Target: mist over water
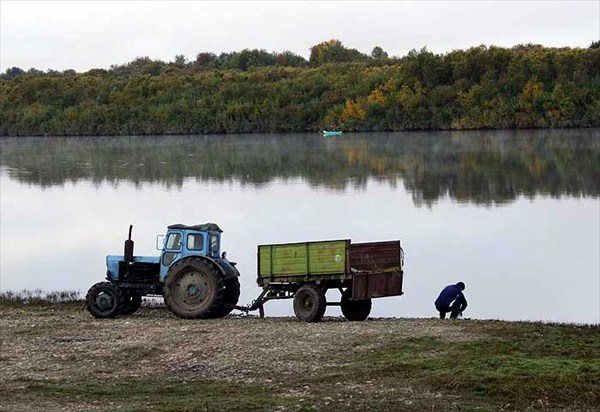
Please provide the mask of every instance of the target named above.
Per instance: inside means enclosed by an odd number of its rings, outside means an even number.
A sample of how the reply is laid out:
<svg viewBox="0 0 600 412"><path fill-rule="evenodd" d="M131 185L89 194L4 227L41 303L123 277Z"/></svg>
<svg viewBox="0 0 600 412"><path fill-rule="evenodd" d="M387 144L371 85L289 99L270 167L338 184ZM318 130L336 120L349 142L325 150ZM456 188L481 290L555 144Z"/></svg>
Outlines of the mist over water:
<svg viewBox="0 0 600 412"><path fill-rule="evenodd" d="M121 253L129 223L134 225L135 254L154 256L156 235L165 232L167 224L217 222L224 230L222 245L241 272L241 303L249 303L261 292L255 283L257 244L347 238L357 242L400 238L406 254L404 296L374 300L372 316L435 317L433 302L444 285L464 280L469 304L465 317L600 323L600 129L546 131L430 132L353 134L332 138L310 135L269 135L55 138L12 138L0 140L0 179L1 289L78 289L83 293L106 273L104 255ZM291 300L266 304L266 315L293 315ZM332 290L327 297L335 301L339 294ZM328 308L327 314L338 314L338 308Z"/></svg>

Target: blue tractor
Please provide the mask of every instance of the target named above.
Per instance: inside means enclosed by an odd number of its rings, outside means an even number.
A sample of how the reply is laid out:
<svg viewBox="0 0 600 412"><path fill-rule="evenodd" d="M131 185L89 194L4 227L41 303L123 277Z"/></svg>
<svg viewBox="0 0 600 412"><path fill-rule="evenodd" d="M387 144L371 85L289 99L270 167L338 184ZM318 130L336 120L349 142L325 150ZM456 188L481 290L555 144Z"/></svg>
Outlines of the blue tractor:
<svg viewBox="0 0 600 412"><path fill-rule="evenodd" d="M106 256L107 270L106 281L97 283L90 288L86 296L87 309L95 318L111 318L134 313L141 305L142 296L151 295L162 295L166 305L174 314L182 318L193 319L202 319L223 317L231 312L237 305L240 293L239 274L234 262L227 260L225 252L220 253L220 240L222 231L217 224L209 223L190 226L179 224L169 226L164 239L160 256L134 256L133 249L134 243L131 239L132 226L129 227L129 237L125 242L124 255L110 255Z"/></svg>

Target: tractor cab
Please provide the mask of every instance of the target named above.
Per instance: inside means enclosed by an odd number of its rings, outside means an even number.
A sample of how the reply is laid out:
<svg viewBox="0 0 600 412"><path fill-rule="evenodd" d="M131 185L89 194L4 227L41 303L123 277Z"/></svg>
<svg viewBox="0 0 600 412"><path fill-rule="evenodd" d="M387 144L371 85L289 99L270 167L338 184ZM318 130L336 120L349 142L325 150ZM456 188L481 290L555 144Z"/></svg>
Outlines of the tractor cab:
<svg viewBox="0 0 600 412"><path fill-rule="evenodd" d="M169 226L163 242L162 252L160 258L160 279L164 280L172 263L180 259L190 256L203 255L215 259L220 258L220 239L222 231L217 224L211 223L196 225L190 226L179 224Z"/></svg>

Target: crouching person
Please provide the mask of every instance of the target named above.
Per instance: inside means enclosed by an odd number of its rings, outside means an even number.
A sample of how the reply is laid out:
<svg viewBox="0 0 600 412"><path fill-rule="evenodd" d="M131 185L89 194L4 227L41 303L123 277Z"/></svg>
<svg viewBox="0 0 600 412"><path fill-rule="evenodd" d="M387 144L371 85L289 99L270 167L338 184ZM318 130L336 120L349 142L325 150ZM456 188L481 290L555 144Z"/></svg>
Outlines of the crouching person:
<svg viewBox="0 0 600 412"><path fill-rule="evenodd" d="M462 282L458 282L457 284L446 286L441 292L435 302L435 306L439 313L440 319L445 319L446 313L450 312L450 318L455 319L467 308L467 301L463 293L466 285Z"/></svg>

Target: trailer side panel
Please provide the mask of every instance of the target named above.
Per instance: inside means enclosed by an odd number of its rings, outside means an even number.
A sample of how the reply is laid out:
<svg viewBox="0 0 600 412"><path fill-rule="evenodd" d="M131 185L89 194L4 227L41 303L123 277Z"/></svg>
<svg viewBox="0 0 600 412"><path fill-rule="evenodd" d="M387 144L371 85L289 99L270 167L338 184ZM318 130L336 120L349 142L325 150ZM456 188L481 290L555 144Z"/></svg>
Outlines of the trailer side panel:
<svg viewBox="0 0 600 412"><path fill-rule="evenodd" d="M258 270L259 278L267 278L271 281L277 281L282 278L297 277L310 277L322 275L346 274L348 270L347 252L350 242L349 240L339 240L335 241L327 241L266 245L258 246Z"/></svg>

